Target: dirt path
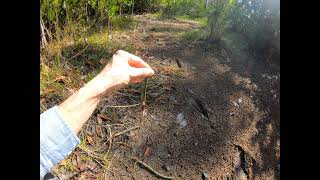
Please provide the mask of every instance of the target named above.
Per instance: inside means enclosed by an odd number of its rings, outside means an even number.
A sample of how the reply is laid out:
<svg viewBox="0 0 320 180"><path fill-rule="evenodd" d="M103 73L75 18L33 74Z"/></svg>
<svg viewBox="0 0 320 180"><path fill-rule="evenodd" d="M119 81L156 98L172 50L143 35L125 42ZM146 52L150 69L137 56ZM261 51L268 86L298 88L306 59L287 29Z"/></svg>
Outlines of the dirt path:
<svg viewBox="0 0 320 180"><path fill-rule="evenodd" d="M122 105L140 103L140 92L139 87L133 86L103 99L89 123L85 128L95 127L97 114L108 114L112 116L108 121L113 132L119 127L129 128L138 126L141 128L120 135L114 138L111 150L113 156L108 174L108 179L159 179L147 170L140 167L130 157L134 157L142 160L160 173L178 179L234 179L279 179L280 161L280 73L278 65L272 66L263 61L251 58L243 52L237 55L226 54L209 47L208 43L200 38L194 38L192 32L196 32L200 27L195 21L159 20L146 15L134 17L139 22L134 30L124 33L114 34L113 41L124 41L131 44L139 51L135 52L154 67L156 75L149 80L148 97L148 107L142 111L140 106L124 107L110 107L110 105ZM189 38L185 36L189 32ZM81 152L76 150L75 154Z"/></svg>
<svg viewBox="0 0 320 180"><path fill-rule="evenodd" d="M141 107L126 109L117 109L120 122L130 122L140 127L140 131L133 131L121 139L126 145L113 145L113 152L117 152L113 159L109 172L109 179L158 179L154 175L135 164L128 156L136 157L142 160L161 173L172 176L178 179L200 179L207 175L211 178L218 179L263 179L267 178L279 179L280 161L280 107L279 103L280 87L280 73L279 68L274 68L260 60L256 60L248 57L243 54L226 58L221 57L213 50L208 48L203 40L188 41L180 38L177 34L195 30L200 26L195 22L172 20L159 20L144 16L136 17L140 23L137 27L129 36L128 41L139 47L137 54L141 56L154 67L157 73L151 80L149 87L150 100L148 108L142 113ZM125 102L124 97L117 102Z"/></svg>

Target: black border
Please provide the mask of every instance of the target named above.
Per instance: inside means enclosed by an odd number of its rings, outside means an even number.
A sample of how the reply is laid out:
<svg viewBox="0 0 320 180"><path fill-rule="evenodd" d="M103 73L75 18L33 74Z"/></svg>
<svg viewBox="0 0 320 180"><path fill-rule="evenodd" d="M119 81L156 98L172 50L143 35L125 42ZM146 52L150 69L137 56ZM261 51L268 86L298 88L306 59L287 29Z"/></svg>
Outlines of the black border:
<svg viewBox="0 0 320 180"><path fill-rule="evenodd" d="M39 13L40 4L40 0L32 1L7 1L1 2L1 46L1 77L1 90L0 95L2 96L1 121L1 156L6 160L1 161L4 168L3 173L11 179L39 179L39 146L39 98L40 92L39 86L40 70L39 65L40 37L39 38L40 31L39 26L40 11Z"/></svg>

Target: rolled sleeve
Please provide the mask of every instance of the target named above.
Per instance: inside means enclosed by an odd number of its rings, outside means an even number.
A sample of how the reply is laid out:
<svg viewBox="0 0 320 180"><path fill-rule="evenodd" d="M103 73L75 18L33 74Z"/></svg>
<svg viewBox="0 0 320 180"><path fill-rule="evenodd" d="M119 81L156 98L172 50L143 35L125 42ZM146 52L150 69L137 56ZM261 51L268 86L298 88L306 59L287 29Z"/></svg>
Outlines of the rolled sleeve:
<svg viewBox="0 0 320 180"><path fill-rule="evenodd" d="M47 172L51 171L52 167L65 158L71 153L80 142L79 138L76 135L72 130L67 122L62 117L57 106L54 107L46 111L40 115L40 179L42 179Z"/></svg>

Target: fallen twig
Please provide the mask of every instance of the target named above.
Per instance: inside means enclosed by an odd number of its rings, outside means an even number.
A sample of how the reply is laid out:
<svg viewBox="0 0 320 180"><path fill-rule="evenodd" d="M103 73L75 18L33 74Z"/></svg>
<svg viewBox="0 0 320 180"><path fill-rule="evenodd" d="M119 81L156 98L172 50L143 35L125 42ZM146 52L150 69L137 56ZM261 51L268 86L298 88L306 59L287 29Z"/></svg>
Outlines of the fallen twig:
<svg viewBox="0 0 320 180"><path fill-rule="evenodd" d="M161 174L156 171L151 167L145 163L141 161L136 158L132 157L129 157L134 160L147 169L153 173L157 176L164 179L175 179L172 177L166 176Z"/></svg>
<svg viewBox="0 0 320 180"><path fill-rule="evenodd" d="M139 103L135 104L129 105L122 105L124 106L118 105L120 106L105 106L105 107L109 108L107 107L112 108L124 108L131 107L138 106L141 104Z"/></svg>
<svg viewBox="0 0 320 180"><path fill-rule="evenodd" d="M141 127L139 126L135 126L137 127L133 127L121 132L117 133L111 136L113 137L113 138L121 135L125 133L133 130L138 129Z"/></svg>
<svg viewBox="0 0 320 180"><path fill-rule="evenodd" d="M180 61L177 59L175 59L176 62L179 68L181 68L182 67Z"/></svg>

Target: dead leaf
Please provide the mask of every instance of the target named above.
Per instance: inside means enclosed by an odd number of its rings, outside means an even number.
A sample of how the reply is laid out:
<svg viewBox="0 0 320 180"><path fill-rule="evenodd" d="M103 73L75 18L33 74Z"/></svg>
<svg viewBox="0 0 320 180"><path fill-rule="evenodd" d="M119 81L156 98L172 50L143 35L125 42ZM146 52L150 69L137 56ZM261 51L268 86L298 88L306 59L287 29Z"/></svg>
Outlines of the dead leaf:
<svg viewBox="0 0 320 180"><path fill-rule="evenodd" d="M164 85L163 88L163 89L169 91L174 89L170 86L168 86Z"/></svg>
<svg viewBox="0 0 320 180"><path fill-rule="evenodd" d="M143 159L149 157L150 153L150 149L149 146L147 146L144 153L143 158Z"/></svg>
<svg viewBox="0 0 320 180"><path fill-rule="evenodd" d="M98 120L98 116L101 120L112 120L104 114L98 114L97 117Z"/></svg>
<svg viewBox="0 0 320 180"><path fill-rule="evenodd" d="M98 124L102 124L102 120L100 116L98 114L97 116L97 120Z"/></svg>
<svg viewBox="0 0 320 180"><path fill-rule="evenodd" d="M104 133L103 135L102 127L100 125L96 125L96 129L95 127L96 131L96 132L100 137L104 138Z"/></svg>
<svg viewBox="0 0 320 180"><path fill-rule="evenodd" d="M88 135L87 136L86 138L89 144L92 145L94 144L94 141L92 137Z"/></svg>
<svg viewBox="0 0 320 180"><path fill-rule="evenodd" d="M86 168L85 167L84 163L82 163L81 156L79 153L76 157L77 164L78 170L79 168L81 172L82 171Z"/></svg>
<svg viewBox="0 0 320 180"><path fill-rule="evenodd" d="M135 55L138 56L139 56L140 52L139 51L135 51Z"/></svg>

